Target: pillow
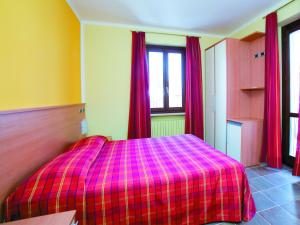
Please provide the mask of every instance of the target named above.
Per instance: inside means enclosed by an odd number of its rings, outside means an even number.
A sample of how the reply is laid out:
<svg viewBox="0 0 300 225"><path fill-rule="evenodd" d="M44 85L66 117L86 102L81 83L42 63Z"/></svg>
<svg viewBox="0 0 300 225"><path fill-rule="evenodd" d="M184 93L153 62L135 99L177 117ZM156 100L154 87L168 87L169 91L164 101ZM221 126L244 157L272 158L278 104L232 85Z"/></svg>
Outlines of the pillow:
<svg viewBox="0 0 300 225"><path fill-rule="evenodd" d="M106 136L102 136L98 135L99 136L92 136L84 138L76 142L68 148L68 151L85 150L87 147L87 145L91 145L89 146L96 145L102 145L108 140Z"/></svg>
<svg viewBox="0 0 300 225"><path fill-rule="evenodd" d="M76 209L81 211L84 204L85 182L89 169L105 143L107 139L102 136L93 136L80 140L70 147L68 151L58 156L43 166L32 176L24 182L7 198L5 208L5 216L7 221L14 219L26 218L30 217Z"/></svg>

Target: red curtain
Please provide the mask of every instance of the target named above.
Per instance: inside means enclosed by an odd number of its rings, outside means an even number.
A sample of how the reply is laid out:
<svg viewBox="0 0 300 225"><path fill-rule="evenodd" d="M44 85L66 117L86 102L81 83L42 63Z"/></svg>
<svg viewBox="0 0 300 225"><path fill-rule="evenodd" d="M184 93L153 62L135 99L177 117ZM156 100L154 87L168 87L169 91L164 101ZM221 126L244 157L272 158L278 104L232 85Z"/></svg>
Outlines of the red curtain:
<svg viewBox="0 0 300 225"><path fill-rule="evenodd" d="M201 51L198 37L187 37L186 42L186 90L185 113L185 133L189 134L193 134L197 136L202 139L204 138L203 121L203 108L202 85L202 78L201 55Z"/></svg>
<svg viewBox="0 0 300 225"><path fill-rule="evenodd" d="M265 93L264 116L264 131L262 155L261 159L267 163L270 167L278 168L282 167L281 137L280 108L280 78L278 44L278 35L277 31L278 27L277 22L277 14L278 13L274 12L266 16L266 20L265 59Z"/></svg>
<svg viewBox="0 0 300 225"><path fill-rule="evenodd" d="M149 81L147 63L145 36L145 32L132 32L132 51L131 74L131 79L130 102L129 118L128 131L128 139L140 138L144 138L151 137L150 99L149 94Z"/></svg>

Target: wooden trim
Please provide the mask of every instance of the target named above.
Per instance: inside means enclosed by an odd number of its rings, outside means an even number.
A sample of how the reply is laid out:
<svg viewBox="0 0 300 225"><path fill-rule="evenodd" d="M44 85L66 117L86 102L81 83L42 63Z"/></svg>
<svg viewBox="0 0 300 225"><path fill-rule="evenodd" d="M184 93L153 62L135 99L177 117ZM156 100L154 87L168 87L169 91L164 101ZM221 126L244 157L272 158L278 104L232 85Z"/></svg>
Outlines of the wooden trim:
<svg viewBox="0 0 300 225"><path fill-rule="evenodd" d="M69 105L45 107L32 109L27 109L4 111L0 112L0 141L1 145L0 152L0 202L1 206L8 194L11 193L18 184L28 177L42 165L64 151L70 144L83 137L81 133L81 122L85 117L84 103L83 104Z"/></svg>
<svg viewBox="0 0 300 225"><path fill-rule="evenodd" d="M260 87L256 86L254 87L244 87L240 88L240 90L245 91L254 91L259 90L263 90L266 88L259 86Z"/></svg>
<svg viewBox="0 0 300 225"><path fill-rule="evenodd" d="M47 110L61 108L77 106L83 106L84 109L85 103L79 103L77 104L73 104L57 106L47 106L43 107L29 108L22 109L6 110L0 111L0 115L4 115L11 114L19 113L30 112L43 110Z"/></svg>
<svg viewBox="0 0 300 225"><path fill-rule="evenodd" d="M256 31L257 32L251 33L251 34L244 37L240 39L240 41L249 42L255 41L256 40L260 38L265 36L265 33Z"/></svg>
<svg viewBox="0 0 300 225"><path fill-rule="evenodd" d="M260 38L264 36L265 36L265 34L261 32L255 32L239 40L244 41L246 41L242 39L245 39L250 37L248 36L257 35L257 37L257 38L254 39L250 41L251 40L247 41L250 42ZM221 40L206 48L205 51L217 45L222 42L233 38L225 38L221 39ZM260 36L259 38L258 35L260 35ZM260 33L262 34L258 34L259 33Z"/></svg>
<svg viewBox="0 0 300 225"><path fill-rule="evenodd" d="M153 114L160 113L158 114L167 113L176 113L185 112L185 81L186 73L185 75L186 55L186 48L184 47L171 46L153 45L147 45L147 57L149 60L149 52L161 52L163 55L163 87L164 91L163 96L163 108L151 108L151 114ZM168 65L168 64L168 53L180 53L182 56L182 107L169 107L169 95L167 89L169 89ZM149 67L149 62L148 65Z"/></svg>

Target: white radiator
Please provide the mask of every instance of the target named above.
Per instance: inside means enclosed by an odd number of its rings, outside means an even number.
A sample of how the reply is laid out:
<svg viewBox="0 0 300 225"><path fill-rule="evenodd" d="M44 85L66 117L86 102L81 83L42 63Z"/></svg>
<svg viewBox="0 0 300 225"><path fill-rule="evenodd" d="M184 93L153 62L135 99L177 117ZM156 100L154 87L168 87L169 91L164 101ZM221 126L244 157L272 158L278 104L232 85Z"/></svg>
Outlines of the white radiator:
<svg viewBox="0 0 300 225"><path fill-rule="evenodd" d="M161 118L152 118L151 123L151 135L152 137L169 136L175 135L184 134L184 129L185 123L184 116L179 116L175 118L170 117L165 119Z"/></svg>

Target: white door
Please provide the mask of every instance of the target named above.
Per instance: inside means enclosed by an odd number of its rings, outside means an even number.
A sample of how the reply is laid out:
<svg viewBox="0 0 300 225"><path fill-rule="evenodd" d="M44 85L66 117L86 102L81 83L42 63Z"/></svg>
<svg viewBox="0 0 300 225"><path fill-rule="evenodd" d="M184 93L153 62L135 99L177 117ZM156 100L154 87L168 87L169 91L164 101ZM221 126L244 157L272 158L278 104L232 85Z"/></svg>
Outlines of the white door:
<svg viewBox="0 0 300 225"><path fill-rule="evenodd" d="M227 85L227 81L226 76L227 72L226 59L226 41L223 41L215 46L215 90L216 96L215 101L215 111L216 109L215 116L215 148L225 153L226 153L226 128L227 124L226 117L226 105Z"/></svg>
<svg viewBox="0 0 300 225"><path fill-rule="evenodd" d="M214 147L215 145L214 141L215 142L214 138L215 134L215 128L214 130L215 124L215 94L214 63L214 47L212 47L205 52L205 141Z"/></svg>
<svg viewBox="0 0 300 225"><path fill-rule="evenodd" d="M227 125L227 155L241 162L241 125L242 124L230 121L229 121Z"/></svg>

